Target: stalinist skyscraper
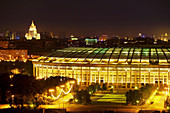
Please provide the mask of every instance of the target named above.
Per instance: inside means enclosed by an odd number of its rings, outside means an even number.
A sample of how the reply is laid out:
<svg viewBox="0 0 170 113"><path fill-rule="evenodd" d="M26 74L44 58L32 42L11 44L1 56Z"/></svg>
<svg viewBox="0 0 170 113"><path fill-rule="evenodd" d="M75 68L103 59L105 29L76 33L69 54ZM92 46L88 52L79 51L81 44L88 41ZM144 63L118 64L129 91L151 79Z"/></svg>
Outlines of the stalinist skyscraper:
<svg viewBox="0 0 170 113"><path fill-rule="evenodd" d="M29 29L29 30L28 34L27 32L25 36L27 40L32 40L32 38L39 39L40 39L40 33L37 33L36 25L35 27L33 20L32 23Z"/></svg>

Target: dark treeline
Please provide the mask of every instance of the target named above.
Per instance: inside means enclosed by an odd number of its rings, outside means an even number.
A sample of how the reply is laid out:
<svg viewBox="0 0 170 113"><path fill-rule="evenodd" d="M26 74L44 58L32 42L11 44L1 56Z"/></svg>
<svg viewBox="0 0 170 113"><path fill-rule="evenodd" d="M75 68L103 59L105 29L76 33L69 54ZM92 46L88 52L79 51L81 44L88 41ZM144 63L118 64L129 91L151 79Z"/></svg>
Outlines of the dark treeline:
<svg viewBox="0 0 170 113"><path fill-rule="evenodd" d="M158 87L156 87L152 85L147 85L143 87L142 87L138 90L130 90L127 92L126 93L126 103L129 104L137 105L138 104L145 104L146 100L151 96L156 89Z"/></svg>
<svg viewBox="0 0 170 113"><path fill-rule="evenodd" d="M70 78L65 77L61 77L59 76L47 78L46 80L42 79L40 80L36 80L34 76L24 75L21 74L13 75L3 73L1 74L0 75L0 93L1 97L0 99L0 103L8 103L12 104L12 95L14 95L14 103L16 104L23 105L24 103L27 104L32 103L36 103L36 97L34 97L38 94L43 94L43 93L48 91L50 87L51 88L54 88L59 85L64 84L69 80L75 80Z"/></svg>

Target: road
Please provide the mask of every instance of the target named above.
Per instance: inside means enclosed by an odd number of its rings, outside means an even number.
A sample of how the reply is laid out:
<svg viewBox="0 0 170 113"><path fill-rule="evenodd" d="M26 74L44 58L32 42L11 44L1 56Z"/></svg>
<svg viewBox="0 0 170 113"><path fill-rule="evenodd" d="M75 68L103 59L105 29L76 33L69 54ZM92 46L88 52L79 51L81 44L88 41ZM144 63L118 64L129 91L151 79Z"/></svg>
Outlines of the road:
<svg viewBox="0 0 170 113"><path fill-rule="evenodd" d="M74 94L70 93L66 95L51 103L51 105L40 105L39 108L48 108L46 109L51 108L65 108L69 106L68 100L69 101L71 99L73 99L73 95Z"/></svg>
<svg viewBox="0 0 170 113"><path fill-rule="evenodd" d="M137 113L138 111L137 107L135 106L129 106L115 105L79 105L71 104L73 105L69 105L66 109L68 111L74 112L77 111L88 111L86 112L95 111L117 111L127 113Z"/></svg>
<svg viewBox="0 0 170 113"><path fill-rule="evenodd" d="M162 93L155 95L152 101L155 102L147 107L149 107L149 109L155 109L164 110L164 102L167 96L166 94Z"/></svg>
<svg viewBox="0 0 170 113"><path fill-rule="evenodd" d="M0 109L10 108L10 105L8 104L0 104Z"/></svg>

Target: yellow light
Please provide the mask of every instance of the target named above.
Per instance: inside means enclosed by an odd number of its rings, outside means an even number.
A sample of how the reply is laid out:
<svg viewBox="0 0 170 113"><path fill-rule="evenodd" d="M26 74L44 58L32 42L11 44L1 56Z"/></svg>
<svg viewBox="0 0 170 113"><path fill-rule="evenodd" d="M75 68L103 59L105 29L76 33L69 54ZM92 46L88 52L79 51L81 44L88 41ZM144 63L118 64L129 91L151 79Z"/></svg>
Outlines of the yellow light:
<svg viewBox="0 0 170 113"><path fill-rule="evenodd" d="M60 85L60 87L64 88L65 86L64 85Z"/></svg>
<svg viewBox="0 0 170 113"><path fill-rule="evenodd" d="M33 108L34 106L34 104L30 104L30 107Z"/></svg>
<svg viewBox="0 0 170 113"><path fill-rule="evenodd" d="M54 92L54 89L49 89L49 92Z"/></svg>
<svg viewBox="0 0 170 113"><path fill-rule="evenodd" d="M14 77L14 75L10 75L10 77L9 75L10 79Z"/></svg>
<svg viewBox="0 0 170 113"><path fill-rule="evenodd" d="M138 89L137 85L136 87L135 85L135 89Z"/></svg>
<svg viewBox="0 0 170 113"><path fill-rule="evenodd" d="M139 102L137 99L136 103L138 104Z"/></svg>
<svg viewBox="0 0 170 113"><path fill-rule="evenodd" d="M74 81L70 81L70 83L74 84L76 82Z"/></svg>
<svg viewBox="0 0 170 113"><path fill-rule="evenodd" d="M78 99L75 99L75 102L78 102Z"/></svg>
<svg viewBox="0 0 170 113"><path fill-rule="evenodd" d="M10 71L14 74L20 74L20 72L18 68L17 68Z"/></svg>

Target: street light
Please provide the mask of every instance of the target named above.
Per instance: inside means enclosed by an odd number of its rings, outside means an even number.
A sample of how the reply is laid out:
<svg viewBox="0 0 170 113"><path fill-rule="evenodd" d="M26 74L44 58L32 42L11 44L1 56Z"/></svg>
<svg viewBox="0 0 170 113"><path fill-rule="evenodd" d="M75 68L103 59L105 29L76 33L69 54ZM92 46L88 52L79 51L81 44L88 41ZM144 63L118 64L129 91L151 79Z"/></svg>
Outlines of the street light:
<svg viewBox="0 0 170 113"><path fill-rule="evenodd" d="M14 95L10 96L12 97L12 104L14 104Z"/></svg>
<svg viewBox="0 0 170 113"><path fill-rule="evenodd" d="M54 89L49 89L49 92L54 92Z"/></svg>
<svg viewBox="0 0 170 113"><path fill-rule="evenodd" d="M75 102L78 102L78 99L75 99Z"/></svg>
<svg viewBox="0 0 170 113"><path fill-rule="evenodd" d="M49 91L51 94L52 97L52 92L54 92L54 89L49 89Z"/></svg>
<svg viewBox="0 0 170 113"><path fill-rule="evenodd" d="M136 103L138 104L139 102L137 99Z"/></svg>
<svg viewBox="0 0 170 113"><path fill-rule="evenodd" d="M136 101L137 105L137 109L138 107L139 100Z"/></svg>
<svg viewBox="0 0 170 113"><path fill-rule="evenodd" d="M62 88L66 87L64 85L60 85L61 89Z"/></svg>
<svg viewBox="0 0 170 113"><path fill-rule="evenodd" d="M69 82L72 84L74 84L76 82L72 80L72 81Z"/></svg>

